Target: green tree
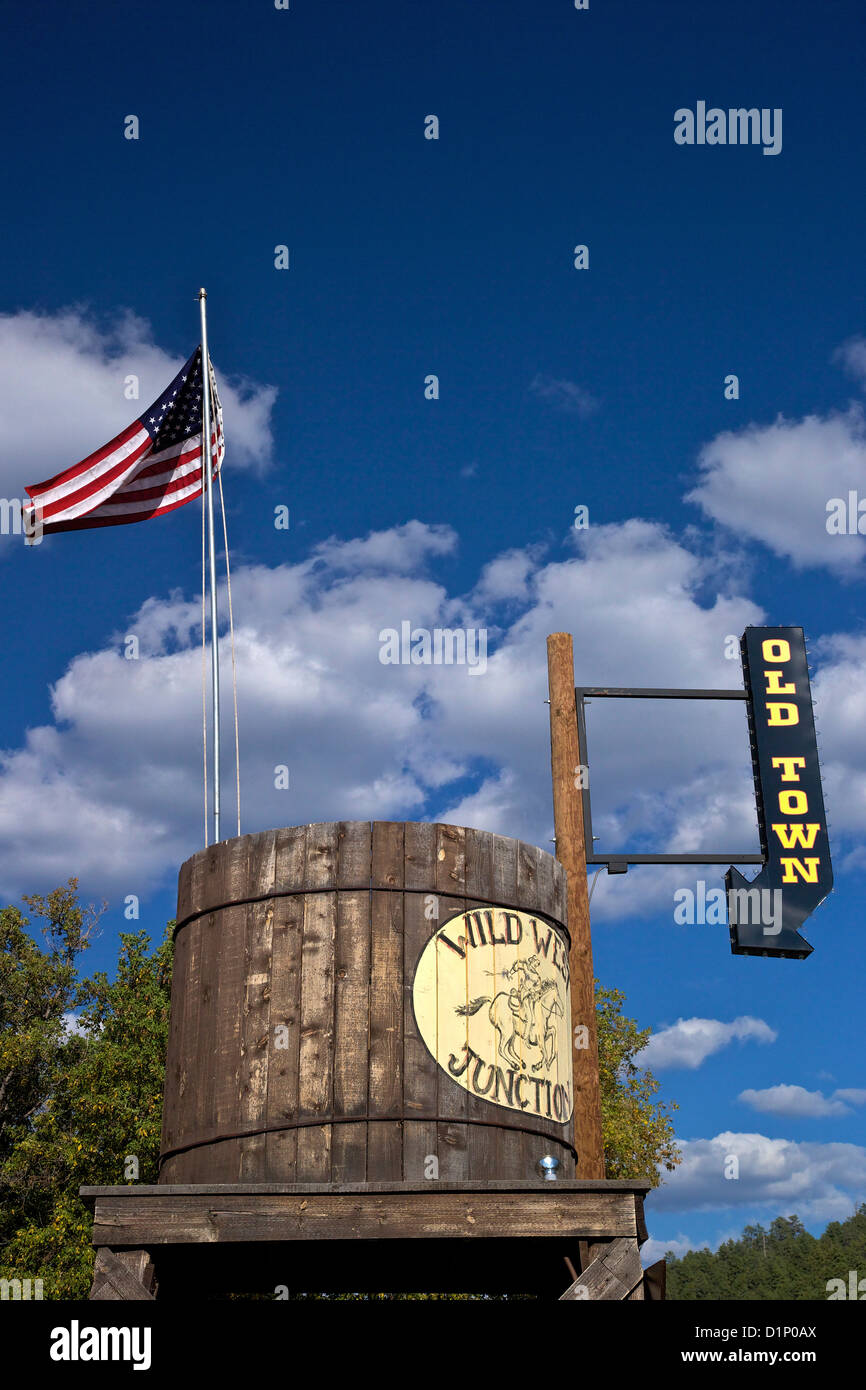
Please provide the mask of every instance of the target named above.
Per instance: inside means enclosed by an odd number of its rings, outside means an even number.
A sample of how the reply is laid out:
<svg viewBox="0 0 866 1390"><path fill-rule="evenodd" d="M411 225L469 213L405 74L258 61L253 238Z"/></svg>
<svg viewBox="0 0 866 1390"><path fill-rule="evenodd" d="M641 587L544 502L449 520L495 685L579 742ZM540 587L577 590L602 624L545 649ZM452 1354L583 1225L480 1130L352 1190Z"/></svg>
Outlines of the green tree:
<svg viewBox="0 0 866 1390"><path fill-rule="evenodd" d="M602 1115L606 1176L611 1179L644 1179L656 1187L661 1181L660 1166L671 1172L682 1159L675 1142L671 1113L678 1108L675 1102L661 1103L656 1099L660 1084L650 1071L640 1067L634 1059L649 1040L651 1029L640 1029L635 1021L622 1015L623 991L602 987L596 980L596 1005Z"/></svg>
<svg viewBox="0 0 866 1390"><path fill-rule="evenodd" d="M46 899L41 895L25 898L34 916L42 920L43 950L26 929L31 925L16 906L0 910L0 1162L7 1158L29 1118L43 1106L49 1096L57 1049L64 1037L64 1014L73 1008L78 998L77 957L86 947L100 915L95 908L83 909L77 903L77 880L71 879L65 888L58 888Z"/></svg>
<svg viewBox="0 0 866 1390"><path fill-rule="evenodd" d="M0 1037L3 1077L10 1076L0 1120L0 1277L43 1278L47 1298L86 1298L92 1274L91 1220L77 1193L80 1185L156 1181L160 1134L162 1085L168 1025L172 945L170 923L163 942L151 954L146 933L121 935L117 978L111 982L103 971L88 980L77 981L74 957L87 947L98 913L77 907L75 880L46 898L25 898L35 915L44 918L48 952L41 952L27 932L27 920L11 907L0 914L4 980L13 984L13 1006L4 1007ZM74 1030L64 1025L64 1013L79 1009Z"/></svg>
<svg viewBox="0 0 866 1390"><path fill-rule="evenodd" d="M707 1249L692 1251L679 1259L667 1253L667 1297L673 1300L733 1300L798 1301L828 1299L828 1281L841 1280L847 1296L849 1270L866 1272L866 1204L862 1204L845 1223L831 1222L820 1237L811 1236L798 1216L777 1217L766 1230L762 1225L747 1225L738 1241L725 1241L714 1254Z"/></svg>

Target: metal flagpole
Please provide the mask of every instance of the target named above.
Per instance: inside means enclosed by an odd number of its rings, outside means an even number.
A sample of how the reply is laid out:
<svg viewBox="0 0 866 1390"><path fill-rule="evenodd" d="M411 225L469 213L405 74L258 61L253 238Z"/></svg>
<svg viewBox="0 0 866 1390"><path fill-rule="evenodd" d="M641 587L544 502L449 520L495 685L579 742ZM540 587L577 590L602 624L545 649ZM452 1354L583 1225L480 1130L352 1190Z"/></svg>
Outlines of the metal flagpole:
<svg viewBox="0 0 866 1390"><path fill-rule="evenodd" d="M220 723L218 625L213 490L213 459L211 445L210 379L206 316L206 290L201 288L198 295L201 321L201 364L203 391L202 398L203 455L206 462L207 506L209 533L210 604L212 649L213 763L213 806L214 844L220 841Z"/></svg>

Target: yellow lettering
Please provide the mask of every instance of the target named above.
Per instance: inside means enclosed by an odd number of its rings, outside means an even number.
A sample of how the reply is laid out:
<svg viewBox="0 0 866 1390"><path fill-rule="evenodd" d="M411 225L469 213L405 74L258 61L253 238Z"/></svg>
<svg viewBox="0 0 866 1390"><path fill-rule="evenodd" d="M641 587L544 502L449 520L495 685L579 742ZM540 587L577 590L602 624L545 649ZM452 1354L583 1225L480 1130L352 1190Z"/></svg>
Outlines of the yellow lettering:
<svg viewBox="0 0 866 1390"><path fill-rule="evenodd" d="M784 685L780 684L783 672L775 670L765 670L763 673L767 681L766 693L775 695L780 694L790 694L795 693L796 688L794 683L789 682Z"/></svg>
<svg viewBox="0 0 866 1390"><path fill-rule="evenodd" d="M780 811L785 815L790 816L805 815L808 811L808 799L805 793L801 791L788 790L779 792L778 798Z"/></svg>
<svg viewBox="0 0 866 1390"><path fill-rule="evenodd" d="M768 702L766 706L769 716L767 722L769 726L796 725L799 721L799 714L795 704L782 702ZM785 710L789 713L784 714Z"/></svg>
<svg viewBox="0 0 866 1390"><path fill-rule="evenodd" d="M790 645L786 640L765 639L762 643L762 651L763 659L768 662L783 663L789 661L791 656Z"/></svg>
<svg viewBox="0 0 866 1390"><path fill-rule="evenodd" d="M800 847L810 849L814 847L816 837L820 827L819 823L803 824L774 824L770 827L777 835L784 849L789 849Z"/></svg>
<svg viewBox="0 0 866 1390"><path fill-rule="evenodd" d="M782 857L780 861L784 868L782 883L796 883L798 871L804 882L817 883L817 867L820 861L818 857L809 858L804 861L799 859Z"/></svg>
<svg viewBox="0 0 866 1390"><path fill-rule="evenodd" d="M795 767L805 768L805 757L780 757L773 757L771 761L773 768L782 767L783 770L781 780L786 782L795 781L799 781L799 774L794 771Z"/></svg>

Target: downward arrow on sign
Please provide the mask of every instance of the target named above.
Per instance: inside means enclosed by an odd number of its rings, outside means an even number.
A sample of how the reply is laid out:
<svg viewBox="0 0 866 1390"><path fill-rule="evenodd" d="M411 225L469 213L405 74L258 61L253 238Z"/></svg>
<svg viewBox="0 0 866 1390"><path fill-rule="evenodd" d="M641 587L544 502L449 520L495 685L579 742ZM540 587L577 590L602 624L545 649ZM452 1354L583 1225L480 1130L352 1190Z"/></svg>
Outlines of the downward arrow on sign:
<svg viewBox="0 0 866 1390"><path fill-rule="evenodd" d="M825 892L806 884L782 886L782 865L770 862L766 865L750 884L734 866L727 871L725 880L732 953L746 955L767 955L803 959L811 954L813 948L797 930L825 896Z"/></svg>

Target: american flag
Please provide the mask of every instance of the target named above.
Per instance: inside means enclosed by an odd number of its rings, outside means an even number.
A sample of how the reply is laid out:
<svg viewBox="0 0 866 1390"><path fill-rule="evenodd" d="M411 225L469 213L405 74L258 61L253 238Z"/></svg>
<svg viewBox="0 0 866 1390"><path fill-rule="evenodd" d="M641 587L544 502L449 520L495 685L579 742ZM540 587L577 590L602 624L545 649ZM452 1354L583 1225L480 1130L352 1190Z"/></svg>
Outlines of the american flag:
<svg viewBox="0 0 866 1390"><path fill-rule="evenodd" d="M143 415L102 448L47 481L25 488L32 502L25 509L31 521L40 519L43 533L131 523L149 519L183 506L201 495L203 487L201 347L197 348L165 391ZM221 409L212 366L208 361L212 403L211 442L214 473L218 471L225 453Z"/></svg>

